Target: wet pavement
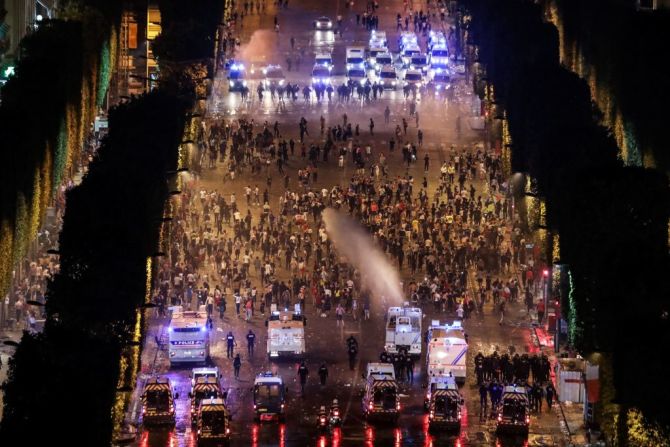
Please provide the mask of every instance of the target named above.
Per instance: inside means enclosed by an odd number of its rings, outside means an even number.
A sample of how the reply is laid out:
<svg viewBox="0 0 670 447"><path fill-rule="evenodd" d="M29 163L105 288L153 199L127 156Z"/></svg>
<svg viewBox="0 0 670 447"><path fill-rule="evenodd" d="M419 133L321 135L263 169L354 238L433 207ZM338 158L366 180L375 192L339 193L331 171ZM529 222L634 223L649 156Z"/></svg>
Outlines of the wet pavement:
<svg viewBox="0 0 670 447"><path fill-rule="evenodd" d="M492 422L479 417L478 391L473 378L472 359L476 353L506 352L511 346L517 352L540 352L531 334L530 320L523 306L511 306L508 318L501 326L490 304L485 306L485 314L466 321L464 325L469 336L468 380L461 390L466 403L460 435L429 434L423 406L424 356L417 362L413 384L402 383L402 414L397 425L370 425L363 419L361 408L362 373L368 361L377 361L383 346L384 304L373 305L371 319L354 321L348 314L343 327L337 327L333 312L324 319L308 301L305 311L307 317L306 336L307 363L310 373L304 397L300 391L296 362L271 363L265 354L265 316L256 313L250 323L235 315L229 294L227 312L223 321L215 317L211 352L213 361L223 372L222 385L229 390L228 403L232 416L232 446L406 446L565 445L556 412L532 415L529 437L496 439ZM266 96L263 102L258 102L252 80L249 102L242 102L239 93L227 93L225 79L220 79L210 102L210 114L228 119L244 116L271 123L279 120L282 137L298 138L298 121L302 115L307 119L311 135L305 142L320 142L318 118L323 114L327 126L342 122L342 114L346 112L350 122L360 124L360 142L372 145L375 156L382 151L387 157L391 177L408 172L417 179L427 178L431 196L437 185L440 163L445 159L452 144L462 145L485 141L486 133L470 129L464 124L461 139L456 136L456 118L461 116L465 124L472 115L472 95L464 79L459 81L455 101L425 99L419 101L420 127L426 135L418 159L428 152L432 167L426 175L420 162L406 168L399 149L390 154L387 148L392 132L403 116L411 123L407 134L416 141L416 128L401 90L385 93L381 100L368 104L352 100L349 104L304 102L301 93L298 102L287 101L282 105ZM361 13L365 2L356 2L353 12L340 1L325 2L290 0L288 9L282 9L278 15L281 31L278 36L272 29L275 7L269 4L265 15L244 18L239 56L248 66L271 62L285 64L286 55L290 53L290 35L296 39L296 52L305 51L299 72L285 72L289 80L303 85L308 81L315 50L333 49L336 75L341 76L346 45L366 45L370 34L361 26L356 26L355 12ZM137 388L153 373L169 377L180 396L176 401L177 423L174 429L166 431L142 430L136 446L195 446L189 410L190 367L170 368L165 350L158 349L153 337L161 335L168 321L152 318L142 359L142 371ZM269 370L277 372L289 387L286 423L253 423L253 406L250 389L257 374ZM243 186L265 185L266 171L254 178L246 171L233 180L224 179L224 163L218 163L216 169L204 170L199 187L209 190L236 192L242 213L247 213L243 203ZM316 416L320 405L328 405L334 397L339 400L344 419L342 428L326 436L320 436L316 428ZM342 169L332 159L328 166L320 163L318 188L344 185L354 170L349 159ZM382 1L379 11L380 30L386 30L391 50L396 51L395 14L402 11L402 1ZM311 30L311 21L324 14L334 20L338 13L343 15L343 37ZM233 378L232 359L226 359L224 334L232 330L239 344L234 351L241 353L242 363L239 381ZM349 370L344 340L352 334L358 339L360 349L354 371ZM424 307L423 331L434 319L452 321L456 315L434 314L433 305ZM255 356L248 358L245 335L250 328L256 333L257 341ZM296 185L295 174L305 163L293 156L285 169L292 177L292 185ZM319 385L317 370L324 361L330 372L326 386ZM270 193L270 203L275 208L283 188L273 188ZM128 415L129 420L139 422L136 389L135 402ZM370 135L366 126L371 116L376 120L375 135ZM391 110L391 124L384 125L383 110L388 105ZM282 181L273 164L268 170L278 186ZM288 273L280 271L279 280L289 280ZM425 3L414 2L414 9L426 8ZM408 271L400 273L405 281L411 279ZM260 278L255 274L254 283L260 289ZM257 216L260 208L252 207L252 213Z"/></svg>

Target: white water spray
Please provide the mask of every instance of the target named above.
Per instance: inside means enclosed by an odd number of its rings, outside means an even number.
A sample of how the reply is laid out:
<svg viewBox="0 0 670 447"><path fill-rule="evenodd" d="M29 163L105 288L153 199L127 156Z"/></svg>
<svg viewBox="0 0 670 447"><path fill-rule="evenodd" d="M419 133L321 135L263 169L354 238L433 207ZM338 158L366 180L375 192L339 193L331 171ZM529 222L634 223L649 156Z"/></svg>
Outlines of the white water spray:
<svg viewBox="0 0 670 447"><path fill-rule="evenodd" d="M354 220L348 216L331 208L327 208L322 213L328 235L338 253L346 257L349 263L359 270L367 288L377 297L385 297L391 307L403 305L404 297L397 270L393 267L384 253L373 241L369 233Z"/></svg>

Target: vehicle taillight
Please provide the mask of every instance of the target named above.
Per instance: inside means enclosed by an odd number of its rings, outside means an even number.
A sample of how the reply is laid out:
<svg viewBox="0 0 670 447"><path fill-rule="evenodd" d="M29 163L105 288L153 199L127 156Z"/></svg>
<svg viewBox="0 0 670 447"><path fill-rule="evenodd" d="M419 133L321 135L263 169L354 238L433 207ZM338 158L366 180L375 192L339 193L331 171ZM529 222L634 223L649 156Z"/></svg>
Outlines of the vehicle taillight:
<svg viewBox="0 0 670 447"><path fill-rule="evenodd" d="M257 405L255 403L253 407L254 409L255 411L257 409Z"/></svg>
<svg viewBox="0 0 670 447"><path fill-rule="evenodd" d="M500 422L502 421L502 416L503 415L499 414L497 419L499 423Z"/></svg>
<svg viewBox="0 0 670 447"><path fill-rule="evenodd" d="M326 421L326 420L325 416L321 416L320 418L320 422L323 423L327 422Z"/></svg>
<svg viewBox="0 0 670 447"><path fill-rule="evenodd" d="M460 421L461 417L461 413L459 410L458 414L458 418Z"/></svg>
<svg viewBox="0 0 670 447"><path fill-rule="evenodd" d="M230 428L226 428L226 434L230 434Z"/></svg>
<svg viewBox="0 0 670 447"><path fill-rule="evenodd" d="M340 411L336 410L332 413L334 413L334 416L339 416L339 412Z"/></svg>
<svg viewBox="0 0 670 447"><path fill-rule="evenodd" d="M283 402L281 405L281 406L282 411L285 407L285 405Z"/></svg>
<svg viewBox="0 0 670 447"><path fill-rule="evenodd" d="M399 412L401 408L401 404L398 402L396 406L396 408Z"/></svg>
<svg viewBox="0 0 670 447"><path fill-rule="evenodd" d="M529 416L525 416L527 417L525 419L527 424L528 424L530 420Z"/></svg>
<svg viewBox="0 0 670 447"><path fill-rule="evenodd" d="M369 409L372 410L373 408L374 407L372 402L370 402L369 405Z"/></svg>
<svg viewBox="0 0 670 447"><path fill-rule="evenodd" d="M434 418L434 411L431 411L429 416L431 420L432 419Z"/></svg>

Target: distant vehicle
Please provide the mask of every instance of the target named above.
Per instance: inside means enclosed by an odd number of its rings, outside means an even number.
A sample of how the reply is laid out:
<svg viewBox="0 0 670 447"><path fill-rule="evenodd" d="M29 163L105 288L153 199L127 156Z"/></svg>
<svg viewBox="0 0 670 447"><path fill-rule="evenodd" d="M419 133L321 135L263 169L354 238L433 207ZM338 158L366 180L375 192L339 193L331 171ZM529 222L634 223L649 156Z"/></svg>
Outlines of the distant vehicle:
<svg viewBox="0 0 670 447"><path fill-rule="evenodd" d="M218 367L203 367L201 368L193 368L191 374L191 386L193 387L199 378L204 377L213 377L218 379L222 377L219 371Z"/></svg>
<svg viewBox="0 0 670 447"><path fill-rule="evenodd" d="M142 401L142 422L144 426L175 425L175 410L174 399L178 399L178 394L173 394L172 386L168 378L156 377L148 379L146 383L141 397Z"/></svg>
<svg viewBox="0 0 670 447"><path fill-rule="evenodd" d="M428 56L422 53L414 54L410 57L410 65L409 65L411 69L419 70L425 74L428 70Z"/></svg>
<svg viewBox="0 0 670 447"><path fill-rule="evenodd" d="M404 81L404 85L417 88L420 88L424 83L423 75L421 71L417 70L408 69L405 73Z"/></svg>
<svg viewBox="0 0 670 447"><path fill-rule="evenodd" d="M465 339L465 335L460 321L456 321L451 325L445 324L441 325L439 321L433 320L428 330L428 338L426 360L427 369L426 370L428 377L439 376L453 376L457 382L464 383L466 378L466 364L468 345Z"/></svg>
<svg viewBox="0 0 670 447"><path fill-rule="evenodd" d="M282 86L285 84L285 76L282 69L280 65L269 65L263 69L264 79L264 84L265 88Z"/></svg>
<svg viewBox="0 0 670 447"><path fill-rule="evenodd" d="M431 31L428 38L427 45L429 51L436 46L445 46L446 48L447 43L447 39L441 31Z"/></svg>
<svg viewBox="0 0 670 447"><path fill-rule="evenodd" d="M419 357L421 353L423 335L421 329L422 312L420 308L409 307L407 302L403 307L390 307L387 312L386 323L386 335L385 348L386 352L393 353L404 352L414 357ZM417 72L420 77L421 72Z"/></svg>
<svg viewBox="0 0 670 447"><path fill-rule="evenodd" d="M384 89L396 89L398 82L396 70L393 66L389 65L384 65L381 69L379 73L378 81Z"/></svg>
<svg viewBox="0 0 670 447"><path fill-rule="evenodd" d="M300 307L297 303L294 311L284 311L272 310L270 316L266 322L268 328L267 347L267 354L270 359L274 359L282 357L302 357L305 353L305 330L306 320L304 316L300 311Z"/></svg>
<svg viewBox="0 0 670 447"><path fill-rule="evenodd" d="M365 70L361 68L353 68L347 70L347 80L348 84L353 85L364 85L367 81L367 75Z"/></svg>
<svg viewBox="0 0 670 447"><path fill-rule="evenodd" d="M204 305L197 311L183 311L182 306L174 306L172 309L172 317L168 328L169 348L169 359L172 366L178 363L195 362L206 362L210 354L210 346L209 331L207 327L207 315Z"/></svg>
<svg viewBox="0 0 670 447"><path fill-rule="evenodd" d="M315 64L313 68L311 76L312 76L312 85L316 86L321 85L326 86L331 84L331 74L330 70L327 66L323 65Z"/></svg>
<svg viewBox="0 0 670 447"><path fill-rule="evenodd" d="M203 399L208 399L225 398L225 394L220 385L218 377L198 377L189 394L189 398L191 399L191 421L194 426L197 422L197 415L200 403Z"/></svg>
<svg viewBox="0 0 670 447"><path fill-rule="evenodd" d="M418 46L418 40L417 36L414 32L402 31L398 38L398 46L401 51L408 46Z"/></svg>
<svg viewBox="0 0 670 447"><path fill-rule="evenodd" d="M435 71L440 70L444 70L448 69L449 65L449 54L448 50L446 46L435 46L429 53L429 61L431 70Z"/></svg>
<svg viewBox="0 0 670 447"><path fill-rule="evenodd" d="M231 65L228 73L227 78L229 82L229 90L232 91L241 90L247 86L246 75L246 70L243 64L239 63Z"/></svg>
<svg viewBox="0 0 670 447"><path fill-rule="evenodd" d="M277 419L283 421L285 412L285 399L288 389L284 384L282 378L269 372L260 374L255 378L254 385L252 389L255 420L260 421Z"/></svg>
<svg viewBox="0 0 670 447"><path fill-rule="evenodd" d="M313 21L313 25L314 29L319 30L332 30L333 28L333 23L331 19L325 16L320 16L322 17L319 17Z"/></svg>
<svg viewBox="0 0 670 447"><path fill-rule="evenodd" d="M424 403L425 408L429 415L429 430L441 429L458 431L461 427L461 409L464 402L453 377L436 376L429 379L428 388Z"/></svg>
<svg viewBox="0 0 670 447"><path fill-rule="evenodd" d="M530 421L529 408L529 404L526 387L521 386L505 386L503 392L500 404L499 403L498 414L496 421L496 433L517 433L528 434Z"/></svg>
<svg viewBox="0 0 670 447"><path fill-rule="evenodd" d="M373 44L379 44L380 46L387 47L388 43L385 31L381 31L373 30L371 32L370 41L369 39L370 46L376 46Z"/></svg>
<svg viewBox="0 0 670 447"><path fill-rule="evenodd" d="M364 69L365 61L365 51L364 47L346 47L346 66L347 70L352 69Z"/></svg>
<svg viewBox="0 0 670 447"><path fill-rule="evenodd" d="M378 53L375 58L373 67L378 73L381 69L381 68L387 65L391 65L392 66L394 62L392 54L389 52L384 52L382 53Z"/></svg>
<svg viewBox="0 0 670 447"><path fill-rule="evenodd" d="M448 91L451 87L451 77L449 73L445 70L441 70L438 72L434 72L431 80L431 84L434 90L435 95L440 96L446 95Z"/></svg>
<svg viewBox="0 0 670 447"><path fill-rule="evenodd" d="M402 50L400 54L401 59L404 67L409 67L411 62L412 57L421 53L421 48L417 45L406 45Z"/></svg>
<svg viewBox="0 0 670 447"><path fill-rule="evenodd" d="M213 446L226 445L230 437L230 415L223 399L217 398L213 399L205 399L200 402L197 414L196 433L196 441L198 446Z"/></svg>
<svg viewBox="0 0 670 447"><path fill-rule="evenodd" d="M397 423L401 409L399 398L399 389L395 377L394 369L393 365L386 363L370 363L367 368L367 372L365 386L362 401L362 408L364 416L367 420L376 419L381 419Z"/></svg>
<svg viewBox="0 0 670 447"><path fill-rule="evenodd" d="M317 53L315 57L315 64L324 66L328 68L330 70L332 70L333 65L332 56L330 53Z"/></svg>

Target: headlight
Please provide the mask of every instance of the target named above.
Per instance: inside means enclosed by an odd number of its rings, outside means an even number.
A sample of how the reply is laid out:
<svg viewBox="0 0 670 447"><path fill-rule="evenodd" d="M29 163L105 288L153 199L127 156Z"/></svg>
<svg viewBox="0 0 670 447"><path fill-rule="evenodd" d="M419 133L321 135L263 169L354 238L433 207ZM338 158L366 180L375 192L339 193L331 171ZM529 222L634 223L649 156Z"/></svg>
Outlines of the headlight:
<svg viewBox="0 0 670 447"><path fill-rule="evenodd" d="M279 85L283 85L284 84L284 80L282 79L283 80L279 80Z"/></svg>
<svg viewBox="0 0 670 447"><path fill-rule="evenodd" d="M315 83L317 83L318 79L317 81L317 78L312 78L312 82Z"/></svg>
<svg viewBox="0 0 670 447"><path fill-rule="evenodd" d="M230 80L229 82L229 86L232 87L234 86L234 81Z"/></svg>
<svg viewBox="0 0 670 447"><path fill-rule="evenodd" d="M247 86L247 81L245 80L242 81L243 86Z"/></svg>
<svg viewBox="0 0 670 447"><path fill-rule="evenodd" d="M364 80L361 80L359 81L360 85L364 85L365 80L364 82Z"/></svg>
<svg viewBox="0 0 670 447"><path fill-rule="evenodd" d="M397 82L396 81L392 81L392 85L395 86L396 86Z"/></svg>
<svg viewBox="0 0 670 447"><path fill-rule="evenodd" d="M443 87L442 86L438 84L437 86L436 84L436 89L439 90Z"/></svg>
<svg viewBox="0 0 670 447"><path fill-rule="evenodd" d="M330 27L332 26L332 22L330 20L328 23L327 21L327 26Z"/></svg>

